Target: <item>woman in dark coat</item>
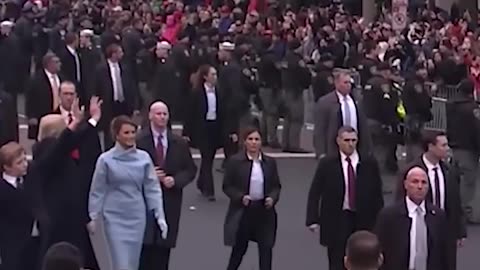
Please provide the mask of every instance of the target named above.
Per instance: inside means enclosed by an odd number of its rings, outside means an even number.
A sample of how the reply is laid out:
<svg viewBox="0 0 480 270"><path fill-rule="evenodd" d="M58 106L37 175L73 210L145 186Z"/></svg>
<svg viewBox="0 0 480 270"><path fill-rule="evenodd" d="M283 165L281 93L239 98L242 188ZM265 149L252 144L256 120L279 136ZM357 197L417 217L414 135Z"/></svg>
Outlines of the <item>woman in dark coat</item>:
<svg viewBox="0 0 480 270"><path fill-rule="evenodd" d="M197 182L197 187L206 198L211 201L215 200L214 184L212 170L213 162L217 149L223 147L224 135L224 115L223 110L225 102L222 93L216 88L217 80L217 72L215 68L208 65L200 66L197 76L197 82L191 95L190 106L188 106L189 114L184 131L184 135L189 138L192 146L199 149L201 156L201 164Z"/></svg>
<svg viewBox="0 0 480 270"><path fill-rule="evenodd" d="M227 162L223 185L223 190L230 199L229 205L224 226L224 241L227 246L232 246L232 251L228 265L227 270L237 270L241 263L243 257L247 250L249 241L255 241L258 245L260 270L272 270L272 249L275 242L277 226L277 215L275 206L278 201L281 188L276 161L270 157L261 152L262 139L258 128L252 127L245 130L243 138L245 150L238 153Z"/></svg>

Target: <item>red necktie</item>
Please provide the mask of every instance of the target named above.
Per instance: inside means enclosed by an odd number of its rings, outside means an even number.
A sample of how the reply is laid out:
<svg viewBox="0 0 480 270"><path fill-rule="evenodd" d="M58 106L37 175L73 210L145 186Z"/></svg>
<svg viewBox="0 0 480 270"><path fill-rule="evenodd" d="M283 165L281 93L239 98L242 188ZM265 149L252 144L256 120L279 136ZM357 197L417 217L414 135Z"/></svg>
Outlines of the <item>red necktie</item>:
<svg viewBox="0 0 480 270"><path fill-rule="evenodd" d="M78 149L74 149L71 153L71 158L75 160L79 160L80 156L79 150ZM68 115L68 124L72 123L73 121L73 116L71 112L69 112Z"/></svg>
<svg viewBox="0 0 480 270"><path fill-rule="evenodd" d="M348 164L347 168L348 180L348 192L349 206L350 210L355 210L355 173L350 157L347 157L346 160Z"/></svg>
<svg viewBox="0 0 480 270"><path fill-rule="evenodd" d="M164 159L164 147L162 141L163 136L161 134L158 136L156 148L157 161L157 165L161 167L162 165L163 167Z"/></svg>

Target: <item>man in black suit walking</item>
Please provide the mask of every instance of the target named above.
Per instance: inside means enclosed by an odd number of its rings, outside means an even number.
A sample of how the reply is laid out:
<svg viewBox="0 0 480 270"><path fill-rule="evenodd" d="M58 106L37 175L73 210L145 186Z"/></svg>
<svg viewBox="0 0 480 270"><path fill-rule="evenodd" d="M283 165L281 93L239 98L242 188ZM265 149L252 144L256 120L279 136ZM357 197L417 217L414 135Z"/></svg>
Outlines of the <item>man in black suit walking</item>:
<svg viewBox="0 0 480 270"><path fill-rule="evenodd" d="M84 135L81 142L76 149L71 152L69 157L64 160L65 162L63 168L58 170L55 179L58 179L57 184L49 186L49 190L53 192L58 200L64 194L69 194L63 202L65 211L59 211L57 215L59 223L58 227L50 236L51 241L55 242L64 241L69 242L80 249L84 258L85 266L92 269L98 269L97 263L90 242L86 228L86 224L90 221L87 208L90 185L98 156L101 154L101 147L97 129L90 129L92 130ZM68 81L61 82L59 93L60 104L58 108L54 113L62 115L64 120L67 125L74 121L75 116L73 112L74 108L74 101L78 99L75 83Z"/></svg>
<svg viewBox="0 0 480 270"><path fill-rule="evenodd" d="M96 68L96 74L94 86L94 93L100 97L103 101L103 109L105 113L99 124L100 128L104 131L105 149L110 148L113 144L113 140L110 133L110 123L114 117L121 115L126 115L131 116L139 113L138 108L139 108L138 97L139 96L138 89L131 72L127 67L121 63L124 54L121 46L117 44L111 44L106 49L106 60L99 64Z"/></svg>
<svg viewBox="0 0 480 270"><path fill-rule="evenodd" d="M449 249L449 257L450 269L456 269L456 260L457 246L462 247L467 236L466 229L466 220L461 203L459 183L460 181L460 174L457 166L451 166L443 161L447 158L449 147L446 133L442 132L432 132L423 134L423 147L425 151L422 155L407 165L406 171L400 177L405 180L407 171L414 167L421 167L427 174L427 178L428 192L426 196L426 200L445 211L448 223ZM403 181L399 180L396 197L399 201L405 199L405 190L402 185Z"/></svg>
<svg viewBox="0 0 480 270"><path fill-rule="evenodd" d="M406 196L392 205L383 209L380 213L377 222L375 230L383 249L384 263L382 269L387 270L404 270L408 269L423 270L451 270L448 253L448 238L447 221L443 210L430 202L427 198L429 190L428 177L426 172L421 167L413 167L407 173L404 181L404 185Z"/></svg>
<svg viewBox="0 0 480 270"><path fill-rule="evenodd" d="M344 126L339 129L336 140L340 151L337 155L328 155L320 160L309 192L307 210L306 226L314 232L320 230L320 243L328 248L329 270L345 270L343 260L345 253L345 247L348 237L354 232L360 230L369 230L373 228L378 213L383 206L382 183L378 166L374 158L369 156L360 156L356 149L358 138L357 133L352 127ZM322 201L319 215L319 199Z"/></svg>
<svg viewBox="0 0 480 270"><path fill-rule="evenodd" d="M169 266L169 261L171 248L175 248L179 227L179 222L181 213L183 188L193 181L197 169L194 163L188 146L185 140L181 137L172 133L168 128L169 114L167 105L162 102L156 102L150 106L149 117L150 125L144 128L137 140L137 144L138 148L147 151L154 162L156 171L163 193L163 200L167 223L169 227L167 238L163 239L154 218L153 213L148 214L140 265L140 270L167 270Z"/></svg>
<svg viewBox="0 0 480 270"><path fill-rule="evenodd" d="M62 78L59 74L61 67L61 62L58 56L50 52L42 58L43 69L36 72L29 85L26 95L26 114L28 118L28 123L29 127L28 132L28 138L36 140L37 138L40 119L44 116L58 109L59 103L59 89Z"/></svg>

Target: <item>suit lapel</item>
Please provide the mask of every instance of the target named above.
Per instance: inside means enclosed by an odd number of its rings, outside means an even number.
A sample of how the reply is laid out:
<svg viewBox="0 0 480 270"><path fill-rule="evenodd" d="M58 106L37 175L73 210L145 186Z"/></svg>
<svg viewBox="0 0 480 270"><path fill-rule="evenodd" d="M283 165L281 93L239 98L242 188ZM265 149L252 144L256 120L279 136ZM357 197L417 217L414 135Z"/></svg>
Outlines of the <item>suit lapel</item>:
<svg viewBox="0 0 480 270"><path fill-rule="evenodd" d="M449 185L450 180L448 179L452 178L449 176L450 172L448 165L446 164L442 161L440 161L440 167L442 171L444 180L444 209L447 210L448 194L449 194L448 190L450 190Z"/></svg>
<svg viewBox="0 0 480 270"><path fill-rule="evenodd" d="M201 88L203 92L201 96L202 96L201 103L202 101L201 105L202 119L204 120L206 119L206 115L208 111L208 99L205 87L203 85L202 88Z"/></svg>
<svg viewBox="0 0 480 270"><path fill-rule="evenodd" d="M431 247L435 245L434 240L434 235L438 235L438 232L436 231L437 227L435 225L435 215L437 214L435 210L433 208L432 210L432 205L431 203L427 201L425 206L426 208L426 212L425 221L427 228L427 236L428 246Z"/></svg>
<svg viewBox="0 0 480 270"><path fill-rule="evenodd" d="M175 142L172 138L173 136L172 132L169 129L167 132L167 149L166 154L164 158L164 169L172 167L170 165L172 162L172 153L173 153L171 149L172 149Z"/></svg>
<svg viewBox="0 0 480 270"><path fill-rule="evenodd" d="M338 128L342 126L343 124L343 116L342 114L340 101L337 95L336 91L334 91L333 93L332 91L333 97L332 102L333 110L330 112L332 113L331 117L332 123L338 123Z"/></svg>
<svg viewBox="0 0 480 270"><path fill-rule="evenodd" d="M363 169L362 158L360 154L358 154L359 158L358 163L355 169L355 194L360 194L360 187L363 186L362 182L364 177L362 177L364 169L363 171ZM359 196L355 196L356 202L358 197ZM368 181L367 178L368 177L365 177L365 181ZM354 204L357 205L357 203Z"/></svg>
<svg viewBox="0 0 480 270"><path fill-rule="evenodd" d="M158 164L156 153L156 149L154 141L153 134L149 125L146 129L144 139L143 137L144 142L143 142L146 149L149 153L154 161L154 162L157 166Z"/></svg>
<svg viewBox="0 0 480 270"><path fill-rule="evenodd" d="M398 231L397 233L402 236L396 239L401 239L402 243L398 243L399 245L400 246L404 248L404 253L402 254L406 254L406 261L408 262L410 251L410 232L412 224L412 219L409 217L405 199L404 197L399 204L397 206L398 214L397 218L398 218L396 226L398 226Z"/></svg>
<svg viewBox="0 0 480 270"><path fill-rule="evenodd" d="M342 195L342 199L345 195L346 190L345 181L346 180L344 174L342 161L340 153L339 155L338 153L337 162L335 162L334 171L337 175L338 176L333 179L339 179L340 183L337 183Z"/></svg>
<svg viewBox="0 0 480 270"><path fill-rule="evenodd" d="M263 153L262 154L262 159L260 162L260 163L264 178L264 182L263 182L265 197L270 183L269 184L268 179L270 179L269 175L270 171L270 164L268 158L267 159ZM252 165L253 167L253 162Z"/></svg>
<svg viewBox="0 0 480 270"><path fill-rule="evenodd" d="M46 73L45 70L42 70L42 78L45 85L45 87L44 89L48 91L48 93L44 93L48 95L50 103L51 104L50 107L54 106L53 105L54 100L52 99L54 98L53 95L52 87L50 81L50 79Z"/></svg>
<svg viewBox="0 0 480 270"><path fill-rule="evenodd" d="M106 78L108 81L111 88L108 92L110 96L109 98L113 101L114 97L114 89L113 80L112 75L113 77L112 71L110 67L110 64L108 60L106 60ZM105 91L107 91L106 89Z"/></svg>
<svg viewBox="0 0 480 270"><path fill-rule="evenodd" d="M2 177L0 179L0 186L2 185L6 187L8 189L14 192L18 191L18 189L13 186L9 183Z"/></svg>
<svg viewBox="0 0 480 270"><path fill-rule="evenodd" d="M250 189L250 185L251 173L253 163L248 157L246 153L243 154L244 159L242 163L241 171L242 173L242 177L246 186L246 192L248 193Z"/></svg>

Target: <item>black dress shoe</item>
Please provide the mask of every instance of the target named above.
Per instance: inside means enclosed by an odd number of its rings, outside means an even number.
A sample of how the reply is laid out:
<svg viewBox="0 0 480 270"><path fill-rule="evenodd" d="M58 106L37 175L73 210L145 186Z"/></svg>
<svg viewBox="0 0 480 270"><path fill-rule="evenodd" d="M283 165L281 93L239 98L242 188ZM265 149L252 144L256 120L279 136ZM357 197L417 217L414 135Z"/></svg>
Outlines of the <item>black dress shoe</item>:
<svg viewBox="0 0 480 270"><path fill-rule="evenodd" d="M212 201L216 201L216 199L214 195L209 195L203 192L202 191L202 196L208 200L206 201L214 202Z"/></svg>
<svg viewBox="0 0 480 270"><path fill-rule="evenodd" d="M297 154L306 153L310 153L310 152L301 148L287 148L283 150L283 152L290 153L299 153Z"/></svg>

